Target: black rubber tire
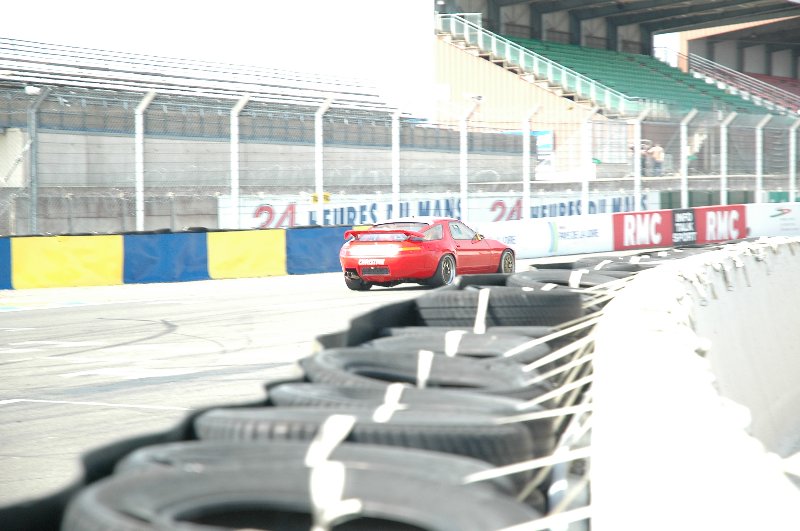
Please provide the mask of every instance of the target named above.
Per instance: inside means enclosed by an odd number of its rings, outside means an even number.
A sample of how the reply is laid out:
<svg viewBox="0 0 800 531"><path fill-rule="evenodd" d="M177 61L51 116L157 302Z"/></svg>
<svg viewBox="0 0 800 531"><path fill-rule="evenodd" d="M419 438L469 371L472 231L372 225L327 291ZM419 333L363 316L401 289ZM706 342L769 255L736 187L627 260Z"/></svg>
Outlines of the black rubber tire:
<svg viewBox="0 0 800 531"><path fill-rule="evenodd" d="M461 335L455 355L479 358L499 358L509 351L531 341L530 337L521 335L503 334L488 332L484 334L477 334L470 332L466 332ZM432 351L437 354L445 355L447 334L421 334L377 338L364 343L360 346L388 352L409 352L413 353L423 349ZM515 355L512 360L522 363L530 363L550 353L552 349L546 344L539 344Z"/></svg>
<svg viewBox="0 0 800 531"><path fill-rule="evenodd" d="M391 383L408 383L416 386L418 359L418 353L385 352L361 347L327 349L300 360L299 364L309 381L345 386L375 387L384 388ZM530 380L537 375L535 371L525 372L522 365L514 362L494 359L487 361L464 357L434 356L427 385L432 388L445 388L466 389L477 392L526 399L531 399L551 390L553 385L546 380L531 386Z"/></svg>
<svg viewBox="0 0 800 531"><path fill-rule="evenodd" d="M649 268L646 263L632 263L628 257L616 257L603 256L599 257L585 258L580 259L575 262L575 269L587 269L591 271L606 275L609 271L620 271L637 272Z"/></svg>
<svg viewBox="0 0 800 531"><path fill-rule="evenodd" d="M563 290L546 292L528 291L522 289L509 287L491 287L486 318L486 326L554 326L581 317L584 312L582 306L582 295L576 292ZM424 324L434 326L474 326L478 304L479 290L445 290L425 294L414 300L421 320ZM509 281L519 275L525 273L516 273L509 276Z"/></svg>
<svg viewBox="0 0 800 531"><path fill-rule="evenodd" d="M305 382L284 382L268 389L270 403L284 407L312 407L347 408L354 407L375 408L384 403L386 389L362 387L346 387L328 384ZM522 413L519 408L523 400L456 389L440 389L404 387L399 402L410 409L444 409L485 413L502 417L514 416ZM547 418L522 422L529 430L534 440L534 457L542 457L551 454L555 445L554 419ZM526 413L540 411L545 408L539 406L525 408Z"/></svg>
<svg viewBox="0 0 800 531"><path fill-rule="evenodd" d="M115 475L85 487L68 505L61 531L98 531L103 530L128 531L236 529L279 529L283 531L306 531L311 528L310 470L306 468L269 468L248 470L212 469L197 471L160 470L149 473ZM342 499L359 499L362 503L360 516L341 519L335 522L336 531L364 531L378 529L395 531L444 530L481 531L508 527L540 518L539 512L506 496L479 489L459 487L428 481L408 475L390 474L372 470L347 469Z"/></svg>
<svg viewBox="0 0 800 531"><path fill-rule="evenodd" d="M114 474L145 473L155 469L194 470L213 468L249 469L281 463L290 466L302 466L309 449L309 441L201 441L195 440L148 446L134 451L116 464ZM344 463L348 468L353 467L395 473L411 474L427 480L459 486L467 475L488 470L493 468L490 463L464 456L411 448L393 446L349 443L338 444L328 458ZM518 492L518 485L507 476L487 482L488 486L500 493L512 496Z"/></svg>
<svg viewBox="0 0 800 531"><path fill-rule="evenodd" d="M372 284L364 281L360 278L351 278L346 276L344 277L346 286L351 290L356 291L368 291L372 286Z"/></svg>
<svg viewBox="0 0 800 531"><path fill-rule="evenodd" d="M379 331L382 337L406 335L413 335L422 334L442 336L449 331L456 330L472 331L474 327L423 326L422 326L400 326L383 328ZM521 335L530 338L539 338L550 334L557 330L552 326L491 326L486 328L486 333Z"/></svg>
<svg viewBox="0 0 800 531"><path fill-rule="evenodd" d="M446 253L440 260L434 275L427 280L426 284L432 287L439 287L451 284L455 280L456 274L456 264L454 256Z"/></svg>
<svg viewBox="0 0 800 531"><path fill-rule="evenodd" d="M536 286L542 282L558 284L565 286L569 286L571 276L581 270L575 269L546 269L542 270L535 270L520 272L509 276L507 285L519 287ZM583 288L597 286L609 282L613 282L617 278L610 276L604 275L598 272L586 271L580 276L579 283L579 287Z"/></svg>
<svg viewBox="0 0 800 531"><path fill-rule="evenodd" d="M501 254L500 260L497 272L503 274L509 274L514 273L515 269L516 259L513 251L509 249L505 249Z"/></svg>
<svg viewBox="0 0 800 531"><path fill-rule="evenodd" d="M379 444L415 448L467 456L499 466L507 465L529 459L534 452L534 443L530 431L520 424L495 424L495 415L481 413L431 409L396 410L387 422L378 422L373 417L373 409L357 407L335 409L336 414L353 415L357 420L345 441L356 443ZM293 440L301 441L314 439L323 422L334 413L329 407L259 407L255 408L215 408L200 414L194 421L195 432L200 440L245 441Z"/></svg>

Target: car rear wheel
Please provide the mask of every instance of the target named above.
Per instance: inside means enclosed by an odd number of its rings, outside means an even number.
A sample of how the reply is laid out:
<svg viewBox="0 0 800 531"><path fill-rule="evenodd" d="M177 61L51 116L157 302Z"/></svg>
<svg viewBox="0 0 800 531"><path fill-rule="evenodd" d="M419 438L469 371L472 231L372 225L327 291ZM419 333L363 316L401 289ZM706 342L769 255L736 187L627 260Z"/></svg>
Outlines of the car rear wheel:
<svg viewBox="0 0 800 531"><path fill-rule="evenodd" d="M515 258L514 253L509 249L507 249L502 252L500 259L500 262L497 273L509 274L515 272Z"/></svg>
<svg viewBox="0 0 800 531"><path fill-rule="evenodd" d="M345 276L345 282L347 286L350 290L359 291L366 291L371 288L372 284L364 281L358 277L353 277Z"/></svg>
<svg viewBox="0 0 800 531"><path fill-rule="evenodd" d="M438 287L451 284L454 280L456 275L456 266L454 257L448 253L441 258L436 271L434 275L429 279L428 284L434 287Z"/></svg>

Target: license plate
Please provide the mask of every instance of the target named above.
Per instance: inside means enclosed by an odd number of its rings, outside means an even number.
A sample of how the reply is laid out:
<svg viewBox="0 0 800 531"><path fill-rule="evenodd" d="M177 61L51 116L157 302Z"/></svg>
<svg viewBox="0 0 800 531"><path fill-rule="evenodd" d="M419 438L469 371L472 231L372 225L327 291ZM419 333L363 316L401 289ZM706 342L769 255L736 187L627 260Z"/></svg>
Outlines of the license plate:
<svg viewBox="0 0 800 531"><path fill-rule="evenodd" d="M367 259L363 258L358 260L358 265L364 265L368 266L383 265L385 264L385 259L377 259L379 258L371 259Z"/></svg>

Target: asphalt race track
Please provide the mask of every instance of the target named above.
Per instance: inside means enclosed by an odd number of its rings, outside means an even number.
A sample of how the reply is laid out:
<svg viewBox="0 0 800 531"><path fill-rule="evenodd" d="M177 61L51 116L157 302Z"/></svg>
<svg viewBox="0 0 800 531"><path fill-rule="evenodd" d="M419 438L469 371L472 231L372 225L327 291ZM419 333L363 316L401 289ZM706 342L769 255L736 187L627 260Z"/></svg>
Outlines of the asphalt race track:
<svg viewBox="0 0 800 531"><path fill-rule="evenodd" d="M189 410L205 406L245 402L263 397L263 382L298 375L294 361L313 352L314 337L346 328L350 318L387 303L419 296L425 289L408 283L391 289L375 288L368 292L348 291L339 273L181 283L0 291L0 427L0 507L56 492L77 478L80 470L79 456L89 449L135 435L157 432L173 426ZM517 270L528 269L529 260L517 262Z"/></svg>
<svg viewBox="0 0 800 531"><path fill-rule="evenodd" d="M0 426L0 505L12 504L27 498L36 498L66 486L79 472L78 456L89 449L119 439L163 430L175 424L190 409L209 405L242 402L262 397L264 381L296 375L294 361L312 352L313 339L319 334L345 329L350 318L378 306L419 295L423 289L412 284L360 293L348 291L339 273L167 284L149 284L83 288L0 291Z"/></svg>

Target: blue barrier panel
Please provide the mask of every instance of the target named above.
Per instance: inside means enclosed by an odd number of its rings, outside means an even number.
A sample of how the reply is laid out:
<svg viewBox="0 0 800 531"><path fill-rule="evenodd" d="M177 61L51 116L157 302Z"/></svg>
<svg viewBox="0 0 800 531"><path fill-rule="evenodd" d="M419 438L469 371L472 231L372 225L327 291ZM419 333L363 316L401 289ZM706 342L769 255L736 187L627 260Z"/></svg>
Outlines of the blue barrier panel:
<svg viewBox="0 0 800 531"><path fill-rule="evenodd" d="M167 233L165 234L133 234L124 236L124 266L123 283L133 283L173 282L203 280L209 280L207 261L207 246L206 233Z"/></svg>
<svg viewBox="0 0 800 531"><path fill-rule="evenodd" d="M294 228L286 230L286 259L288 274L306 274L341 271L341 266L339 260L339 251L344 242L344 232L353 228L349 226L344 227L322 227Z"/></svg>
<svg viewBox="0 0 800 531"><path fill-rule="evenodd" d="M10 238L4 237L6 238L0 238L0 289L12 289L11 276L11 251Z"/></svg>

